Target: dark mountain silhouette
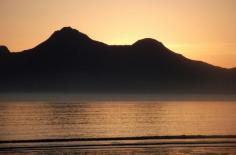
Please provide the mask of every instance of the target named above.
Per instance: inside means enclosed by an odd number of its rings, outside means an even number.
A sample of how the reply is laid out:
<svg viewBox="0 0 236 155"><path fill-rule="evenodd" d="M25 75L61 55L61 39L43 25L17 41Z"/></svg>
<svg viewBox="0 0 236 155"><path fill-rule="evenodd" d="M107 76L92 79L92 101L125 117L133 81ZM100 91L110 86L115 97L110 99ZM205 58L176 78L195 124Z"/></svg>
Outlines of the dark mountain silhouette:
<svg viewBox="0 0 236 155"><path fill-rule="evenodd" d="M60 30L53 33L46 41L31 49L16 53L10 53L6 47L0 47L0 67L1 73L0 82L1 86L0 91L57 91L64 92L68 91L85 92L139 92L178 93L236 93L236 73L235 69L227 69L215 66L199 61L191 60L166 48L162 43L150 38L143 39L136 42L132 45L109 45L93 40L86 35L76 30L69 27L65 27Z"/></svg>
<svg viewBox="0 0 236 155"><path fill-rule="evenodd" d="M9 49L5 46L0 46L0 56L5 56L10 54L10 53Z"/></svg>

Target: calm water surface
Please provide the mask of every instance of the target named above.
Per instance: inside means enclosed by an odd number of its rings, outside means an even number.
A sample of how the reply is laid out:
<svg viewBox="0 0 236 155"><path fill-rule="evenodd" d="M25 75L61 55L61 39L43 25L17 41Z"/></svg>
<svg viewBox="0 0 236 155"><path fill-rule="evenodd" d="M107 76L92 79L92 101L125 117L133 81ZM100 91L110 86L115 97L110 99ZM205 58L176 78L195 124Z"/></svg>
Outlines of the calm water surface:
<svg viewBox="0 0 236 155"><path fill-rule="evenodd" d="M236 135L236 101L218 102L205 102L201 101L197 102L165 102L161 101L135 102L125 102L118 101L120 102L113 102L63 103L39 102L0 102L0 140L24 140L47 139L81 138L128 137L151 136L160 136L193 135Z"/></svg>

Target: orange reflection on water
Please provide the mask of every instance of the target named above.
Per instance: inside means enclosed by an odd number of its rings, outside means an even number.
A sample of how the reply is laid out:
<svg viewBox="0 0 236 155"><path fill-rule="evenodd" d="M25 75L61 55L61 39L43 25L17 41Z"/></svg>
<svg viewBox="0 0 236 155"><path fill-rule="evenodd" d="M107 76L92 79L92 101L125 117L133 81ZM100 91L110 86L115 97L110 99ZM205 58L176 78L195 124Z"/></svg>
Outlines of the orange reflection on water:
<svg viewBox="0 0 236 155"><path fill-rule="evenodd" d="M21 139L43 139L78 138L120 137L153 136L176 135L236 135L236 102L183 102L165 102L153 101L145 102L141 101L137 102L109 102L70 103L25 102L11 103L0 103L0 140Z"/></svg>

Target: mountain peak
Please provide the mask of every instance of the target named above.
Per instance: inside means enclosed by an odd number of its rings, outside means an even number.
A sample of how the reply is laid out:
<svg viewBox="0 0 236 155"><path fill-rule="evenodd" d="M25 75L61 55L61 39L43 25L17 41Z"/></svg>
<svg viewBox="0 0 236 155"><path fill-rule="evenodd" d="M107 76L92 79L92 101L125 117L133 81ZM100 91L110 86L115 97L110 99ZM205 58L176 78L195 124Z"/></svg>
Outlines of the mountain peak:
<svg viewBox="0 0 236 155"><path fill-rule="evenodd" d="M78 33L79 31L75 29L74 29L71 27L64 27L59 30L58 31L58 32L65 33Z"/></svg>
<svg viewBox="0 0 236 155"><path fill-rule="evenodd" d="M140 40L139 40L134 43L133 46L140 47L159 47L164 45L160 42L154 39L150 38L145 38Z"/></svg>
<svg viewBox="0 0 236 155"><path fill-rule="evenodd" d="M55 31L48 39L37 46L35 47L40 54L57 54L65 55L69 53L75 53L77 49L87 47L85 46L90 46L93 42L94 41L87 36L87 35L82 33L77 30L70 27L64 27L59 30Z"/></svg>
<svg viewBox="0 0 236 155"><path fill-rule="evenodd" d="M0 44L0 55L6 55L10 53L9 49L5 46L1 46Z"/></svg>
<svg viewBox="0 0 236 155"><path fill-rule="evenodd" d="M63 28L54 32L50 38L66 40L70 41L71 40L76 40L81 39L79 40L89 39L89 37L85 34L82 33L77 30L72 28L73 27L63 27Z"/></svg>

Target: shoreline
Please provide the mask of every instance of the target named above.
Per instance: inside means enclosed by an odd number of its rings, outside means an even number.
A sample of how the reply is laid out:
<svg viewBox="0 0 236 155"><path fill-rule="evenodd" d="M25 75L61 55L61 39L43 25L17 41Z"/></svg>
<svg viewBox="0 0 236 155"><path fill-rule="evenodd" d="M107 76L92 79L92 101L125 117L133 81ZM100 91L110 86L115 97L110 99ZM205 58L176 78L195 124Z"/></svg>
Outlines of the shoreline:
<svg viewBox="0 0 236 155"><path fill-rule="evenodd" d="M90 142L85 142L81 143L77 142L48 142L50 143L44 142L33 143L13 144L15 145L8 144L4 145L0 144L0 154L7 154L5 153L14 154L30 154L34 153L45 154L58 154L58 152L66 152L67 154L82 153L88 153L100 155L108 154L112 153L123 154L130 154L135 152L139 154L151 154L159 152L162 154L169 150L171 154L179 154L180 150L185 152L186 154L190 154L193 152L198 151L196 152L203 151L204 153L209 152L218 153L220 152L225 153L236 153L236 139L229 140L222 138L218 139L211 139L213 140L205 139L197 139L199 140L193 139L194 140L187 139L180 141L171 139L167 140L162 140L146 141L142 140L138 141L122 141L96 142L98 141Z"/></svg>
<svg viewBox="0 0 236 155"><path fill-rule="evenodd" d="M131 94L99 93L0 93L0 102L7 101L19 101L17 102L24 101L44 101L64 102L95 101L236 101L236 94Z"/></svg>
<svg viewBox="0 0 236 155"><path fill-rule="evenodd" d="M115 147L113 148L120 147L141 147L156 146L154 147L163 146L171 146L169 145L178 146L185 146L189 145L194 146L200 146L204 145L209 146L217 146L215 145L224 146L236 146L236 135L205 135L207 136L201 135L183 135L179 136L154 136L132 137L124 137L102 138L81 138L59 139L47 139L25 140L4 140L0 141L0 152L2 151L22 149L22 150L27 149L44 149L69 147L84 148L92 148L96 147L100 148Z"/></svg>

